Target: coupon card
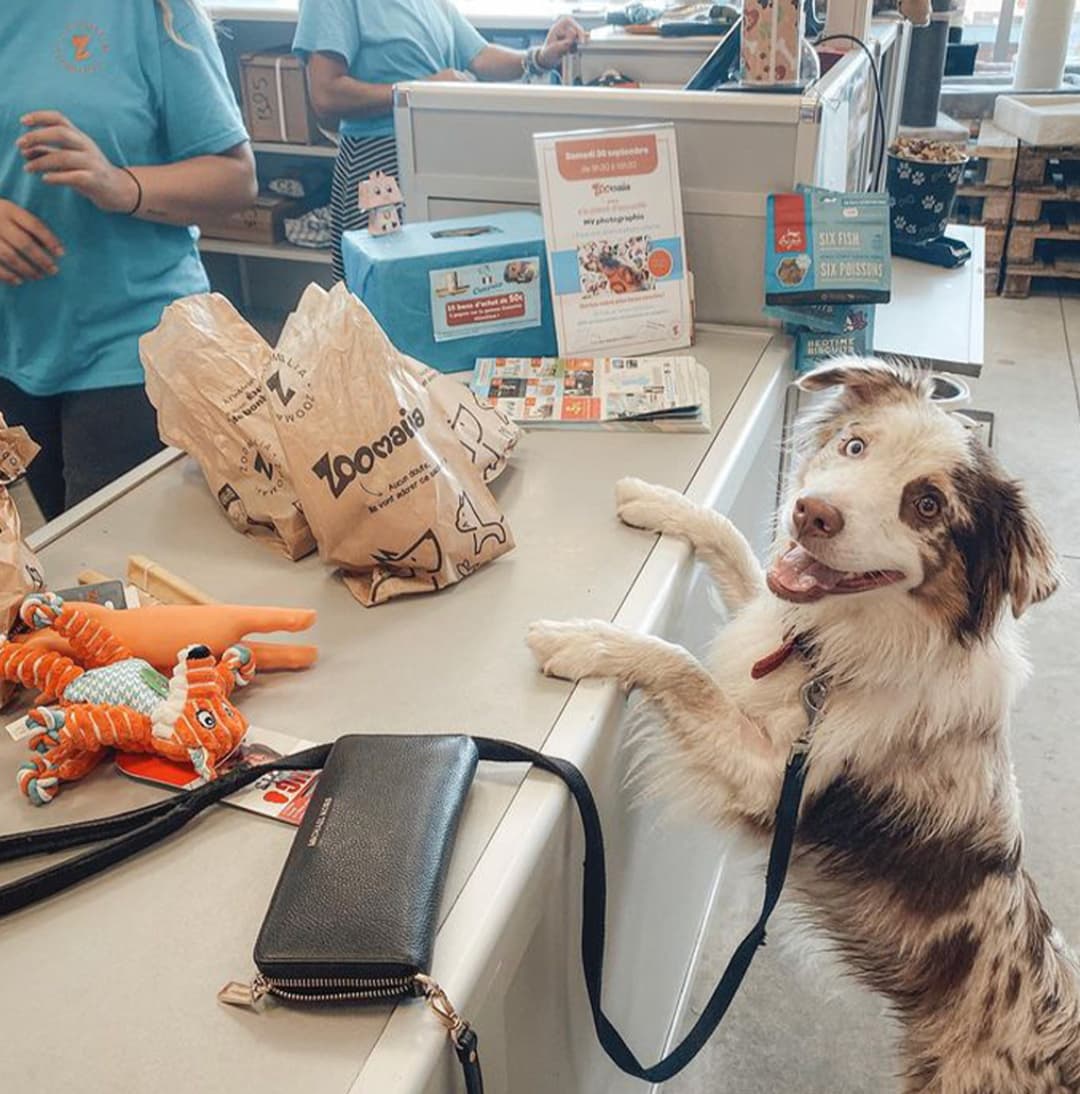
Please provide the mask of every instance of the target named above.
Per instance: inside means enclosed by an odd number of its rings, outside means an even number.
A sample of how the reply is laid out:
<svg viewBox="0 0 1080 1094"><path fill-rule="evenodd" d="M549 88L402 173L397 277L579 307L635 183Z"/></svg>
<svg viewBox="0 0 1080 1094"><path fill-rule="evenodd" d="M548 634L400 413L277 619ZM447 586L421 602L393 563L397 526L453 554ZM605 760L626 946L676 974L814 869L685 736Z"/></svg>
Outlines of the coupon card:
<svg viewBox="0 0 1080 1094"><path fill-rule="evenodd" d="M291 771L283 769L269 773L224 799L225 803L295 826L299 825L318 778L318 771ZM187 790L203 785L204 781L190 764L171 761L153 754L118 753L115 760L118 769L133 779L176 789ZM218 775L223 774L242 763L261 764L314 747L314 742L252 726L238 748L218 765Z"/></svg>

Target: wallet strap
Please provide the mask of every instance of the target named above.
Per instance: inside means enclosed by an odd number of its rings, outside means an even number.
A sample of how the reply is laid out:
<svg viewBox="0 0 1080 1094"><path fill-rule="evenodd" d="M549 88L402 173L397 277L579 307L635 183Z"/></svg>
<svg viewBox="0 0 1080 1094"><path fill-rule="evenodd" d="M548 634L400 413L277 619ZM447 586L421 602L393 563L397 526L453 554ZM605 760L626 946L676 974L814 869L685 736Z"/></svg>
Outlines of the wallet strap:
<svg viewBox="0 0 1080 1094"><path fill-rule="evenodd" d="M0 916L6 915L66 889L101 872L182 828L203 810L266 774L284 769L281 759L257 765L240 765L212 782L146 807L92 821L12 834L0 838L0 862L107 840L102 846L18 879L0 887ZM331 745L322 745L288 757L288 770L312 770L324 767Z"/></svg>
<svg viewBox="0 0 1080 1094"><path fill-rule="evenodd" d="M570 791L579 812L585 840L581 958L596 1035L608 1056L624 1073L652 1083L662 1083L679 1073L696 1057L720 1023L744 980L758 948L765 943L767 922L779 900L789 866L806 772L805 740L789 756L775 819L774 835L768 861L763 904L757 921L739 944L698 1020L679 1044L659 1062L649 1067L642 1065L602 1009L603 971L606 922L606 869L603 836L598 810L586 779L574 764L511 742L475 737L480 759L499 762L527 762L560 778Z"/></svg>

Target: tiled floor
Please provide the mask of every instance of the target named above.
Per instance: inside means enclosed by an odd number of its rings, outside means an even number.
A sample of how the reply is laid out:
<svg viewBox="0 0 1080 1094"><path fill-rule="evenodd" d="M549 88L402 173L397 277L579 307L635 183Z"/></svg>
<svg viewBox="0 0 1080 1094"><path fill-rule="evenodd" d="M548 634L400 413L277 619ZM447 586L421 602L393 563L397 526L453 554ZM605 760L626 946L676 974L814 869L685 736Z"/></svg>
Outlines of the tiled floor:
<svg viewBox="0 0 1080 1094"><path fill-rule="evenodd" d="M1069 941L1080 946L1080 744L1080 693L1076 632L1080 605L1080 300L1043 296L1023 301L987 300L986 365L983 378L975 383L975 406L996 413L995 449L1008 470L1024 481L1060 552L1070 584L1029 614L1028 639L1035 672L1015 712L1013 734L1016 770L1023 795L1027 866L1036 879L1048 909ZM686 1072L665 1086L665 1094L882 1094L895 1089L894 1030L878 999L832 976L826 980L777 946L762 951L741 994L713 1043ZM742 924L720 923L700 968L694 1005L706 999L727 959L724 941L741 935Z"/></svg>

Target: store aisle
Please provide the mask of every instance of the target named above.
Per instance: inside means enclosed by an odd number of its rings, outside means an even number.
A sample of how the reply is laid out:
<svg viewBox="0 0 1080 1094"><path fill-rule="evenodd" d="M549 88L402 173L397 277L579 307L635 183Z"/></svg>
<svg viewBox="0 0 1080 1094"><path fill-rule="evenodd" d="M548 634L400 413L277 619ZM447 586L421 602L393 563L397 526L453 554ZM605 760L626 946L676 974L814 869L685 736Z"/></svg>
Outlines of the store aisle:
<svg viewBox="0 0 1080 1094"><path fill-rule="evenodd" d="M1026 862L1056 923L1073 946L1080 945L1080 803L1074 791L1080 772L1080 676L1077 672L1075 625L1080 607L1080 300L1043 296L1023 301L987 300L987 365L984 378L975 383L975 406L995 412L995 448L1008 470L1023 479L1059 550L1069 584L1029 616L1028 638L1034 673L1014 715L1013 732L1015 763L1023 798ZM687 1071L664 1087L665 1094L863 1094L895 1090L894 1028L876 997L794 960L777 945L762 951L744 989L715 1041ZM727 959L729 947L744 927L741 922L717 926L699 971L695 1005L702 1003Z"/></svg>

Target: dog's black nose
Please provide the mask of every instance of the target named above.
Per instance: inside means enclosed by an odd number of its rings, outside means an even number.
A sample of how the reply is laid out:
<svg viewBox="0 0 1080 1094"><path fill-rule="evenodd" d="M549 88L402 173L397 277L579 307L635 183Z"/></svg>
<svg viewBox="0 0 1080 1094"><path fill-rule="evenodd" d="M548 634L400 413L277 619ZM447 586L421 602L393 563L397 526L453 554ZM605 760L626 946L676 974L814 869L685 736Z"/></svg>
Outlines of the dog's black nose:
<svg viewBox="0 0 1080 1094"><path fill-rule="evenodd" d="M793 520L798 538L830 538L838 534L844 526L843 514L834 506L817 497L805 496L798 499L794 505Z"/></svg>

